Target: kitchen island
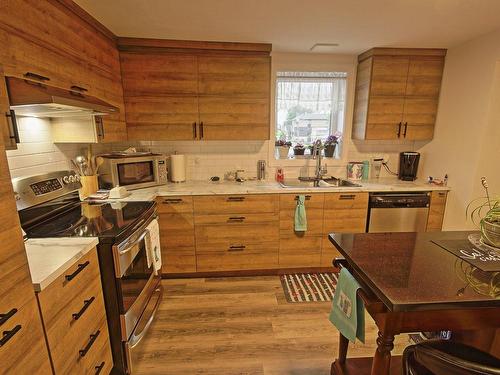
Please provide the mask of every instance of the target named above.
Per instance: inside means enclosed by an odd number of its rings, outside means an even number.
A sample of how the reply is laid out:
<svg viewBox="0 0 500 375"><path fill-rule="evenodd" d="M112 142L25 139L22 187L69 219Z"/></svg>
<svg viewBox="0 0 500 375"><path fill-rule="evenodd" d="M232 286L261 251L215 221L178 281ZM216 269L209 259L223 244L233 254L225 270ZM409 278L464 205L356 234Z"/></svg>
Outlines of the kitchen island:
<svg viewBox="0 0 500 375"><path fill-rule="evenodd" d="M487 272L474 270L472 265L432 242L443 240L459 240L466 239L470 232L454 232L416 233L401 233L330 234L329 239L345 259L337 262L348 269L361 286L357 295L363 299L366 309L375 321L379 330L376 351L373 358L347 358L348 340L340 334L339 356L332 365L332 374L361 374L384 375L401 373L401 357L391 358L394 336L405 332L451 330L456 333L463 331L488 330L492 332L500 327L500 301L498 294L499 283L498 272Z"/></svg>

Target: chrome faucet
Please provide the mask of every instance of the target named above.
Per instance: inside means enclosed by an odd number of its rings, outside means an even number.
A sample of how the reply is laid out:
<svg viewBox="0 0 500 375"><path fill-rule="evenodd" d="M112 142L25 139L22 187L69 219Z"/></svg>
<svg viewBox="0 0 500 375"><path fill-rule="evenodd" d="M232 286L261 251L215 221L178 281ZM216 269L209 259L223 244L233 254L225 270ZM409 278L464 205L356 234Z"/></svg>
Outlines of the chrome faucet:
<svg viewBox="0 0 500 375"><path fill-rule="evenodd" d="M314 182L314 186L319 186L319 181L321 180L322 176L322 168L321 164L322 158L321 152L322 148L322 141L319 139L314 142L313 147L312 154L312 158L317 160L316 161L315 176L316 180Z"/></svg>

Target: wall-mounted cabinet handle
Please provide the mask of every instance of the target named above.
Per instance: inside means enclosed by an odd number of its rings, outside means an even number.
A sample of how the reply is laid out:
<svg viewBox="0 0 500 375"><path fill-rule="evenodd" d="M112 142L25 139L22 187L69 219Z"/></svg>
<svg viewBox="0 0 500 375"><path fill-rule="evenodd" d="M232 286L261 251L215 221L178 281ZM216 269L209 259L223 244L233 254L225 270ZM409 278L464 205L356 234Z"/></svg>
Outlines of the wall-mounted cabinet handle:
<svg viewBox="0 0 500 375"><path fill-rule="evenodd" d="M247 218L242 216L241 216L239 217L230 217L228 218L228 222L242 222Z"/></svg>
<svg viewBox="0 0 500 375"><path fill-rule="evenodd" d="M339 200L353 200L355 199L355 195L353 194L348 195L344 194L342 194L339 196Z"/></svg>
<svg viewBox="0 0 500 375"><path fill-rule="evenodd" d="M402 122L399 122L398 127L397 137L400 138L401 134L401 132Z"/></svg>
<svg viewBox="0 0 500 375"><path fill-rule="evenodd" d="M231 245L228 249L228 251L241 251L245 250L246 246L244 245Z"/></svg>
<svg viewBox="0 0 500 375"><path fill-rule="evenodd" d="M200 139L203 139L204 137L204 126L203 122L200 122Z"/></svg>
<svg viewBox="0 0 500 375"><path fill-rule="evenodd" d="M17 325L11 330L3 331L3 335L1 339L0 340L0 347L1 347L7 343L17 332L21 330L22 326L21 325Z"/></svg>
<svg viewBox="0 0 500 375"><path fill-rule="evenodd" d="M305 198L305 200L309 200L311 199L311 195L306 195ZM299 198L299 196L295 196L294 200L297 201Z"/></svg>
<svg viewBox="0 0 500 375"><path fill-rule="evenodd" d="M408 124L409 123L405 122L404 127L403 137L406 137Z"/></svg>
<svg viewBox="0 0 500 375"><path fill-rule="evenodd" d="M78 313L73 313L72 316L74 320L78 320L88 308L92 303L95 299L95 298L93 295L90 299L86 300L84 300L84 304L80 311L76 312Z"/></svg>
<svg viewBox="0 0 500 375"><path fill-rule="evenodd" d="M72 89L70 90L82 92L86 92L89 90L85 88L77 85L73 85L70 88Z"/></svg>
<svg viewBox="0 0 500 375"><path fill-rule="evenodd" d="M87 261L81 264L78 264L77 268L73 273L69 275L65 275L65 277L67 281L71 281L73 279L81 272L90 264L90 261Z"/></svg>
<svg viewBox="0 0 500 375"><path fill-rule="evenodd" d="M0 326L7 322L12 316L16 314L18 310L15 307L8 312L4 314L0 314Z"/></svg>
<svg viewBox="0 0 500 375"><path fill-rule="evenodd" d="M102 117L98 116L96 116L94 117L95 121L97 134L98 138L104 138L105 134L103 122Z"/></svg>
<svg viewBox="0 0 500 375"><path fill-rule="evenodd" d="M96 375L100 374L100 373L104 367L105 366L105 362L103 360L100 365L96 366L95 367L95 371L96 369L95 373Z"/></svg>
<svg viewBox="0 0 500 375"><path fill-rule="evenodd" d="M16 143L20 143L20 139L19 134L15 112L14 110L10 110L6 115L7 118L9 123L9 138L15 140Z"/></svg>
<svg viewBox="0 0 500 375"><path fill-rule="evenodd" d="M232 202L240 202L245 200L245 197L241 196L239 197L229 197L228 196L227 201Z"/></svg>
<svg viewBox="0 0 500 375"><path fill-rule="evenodd" d="M196 139L197 137L197 123L195 122L194 121L192 125L193 131L193 139Z"/></svg>
<svg viewBox="0 0 500 375"><path fill-rule="evenodd" d="M50 78L47 77L42 75L31 72L26 72L24 75L25 78L32 79L44 82L46 81L50 81Z"/></svg>
<svg viewBox="0 0 500 375"><path fill-rule="evenodd" d="M85 356L88 352L96 340L100 333L100 330L97 330L95 334L92 334L91 333L89 342L87 344L84 349L78 351L81 357L85 357Z"/></svg>
<svg viewBox="0 0 500 375"><path fill-rule="evenodd" d="M173 198L171 199L165 199L161 202L164 204L175 204L182 203L183 201L182 199L178 198Z"/></svg>
<svg viewBox="0 0 500 375"><path fill-rule="evenodd" d="M439 191L438 196L443 197L447 196L446 195L446 193L444 192L440 192Z"/></svg>

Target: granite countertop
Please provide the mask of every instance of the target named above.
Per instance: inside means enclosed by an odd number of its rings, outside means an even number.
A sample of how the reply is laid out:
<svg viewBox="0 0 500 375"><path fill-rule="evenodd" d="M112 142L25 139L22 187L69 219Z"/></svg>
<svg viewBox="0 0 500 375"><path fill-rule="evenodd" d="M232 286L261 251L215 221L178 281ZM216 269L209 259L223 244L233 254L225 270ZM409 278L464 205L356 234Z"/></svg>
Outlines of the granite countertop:
<svg viewBox="0 0 500 375"><path fill-rule="evenodd" d="M447 191L451 189L446 186L439 186L421 182L411 182L401 181L394 178L380 178L382 179L355 182L362 187L333 187L311 188L284 188L274 181L248 181L241 183L230 181L211 182L206 180L202 181L189 181L182 183L170 183L156 187L142 189L132 190L130 196L119 200L124 201L138 201L153 200L158 196L189 195L262 194L267 194L274 193L279 194L309 192L397 192L426 191L434 191L436 190Z"/></svg>
<svg viewBox="0 0 500 375"><path fill-rule="evenodd" d="M98 243L98 238L93 237L81 238L75 238L50 238L30 239L25 242L25 247L34 290L38 292L44 289L58 277L82 257L95 247Z"/></svg>

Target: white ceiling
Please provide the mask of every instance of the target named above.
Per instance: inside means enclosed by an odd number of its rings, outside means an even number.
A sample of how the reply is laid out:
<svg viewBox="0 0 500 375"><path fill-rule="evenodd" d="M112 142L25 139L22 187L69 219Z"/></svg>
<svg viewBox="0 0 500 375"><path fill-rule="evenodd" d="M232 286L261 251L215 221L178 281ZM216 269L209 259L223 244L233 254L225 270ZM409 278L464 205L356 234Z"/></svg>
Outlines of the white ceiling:
<svg viewBox="0 0 500 375"><path fill-rule="evenodd" d="M272 43L274 51L305 52L315 43L338 43L334 53L358 53L375 46L390 47L451 47L478 36L500 28L500 0L103 0L74 0L118 36L217 41L263 42Z"/></svg>

